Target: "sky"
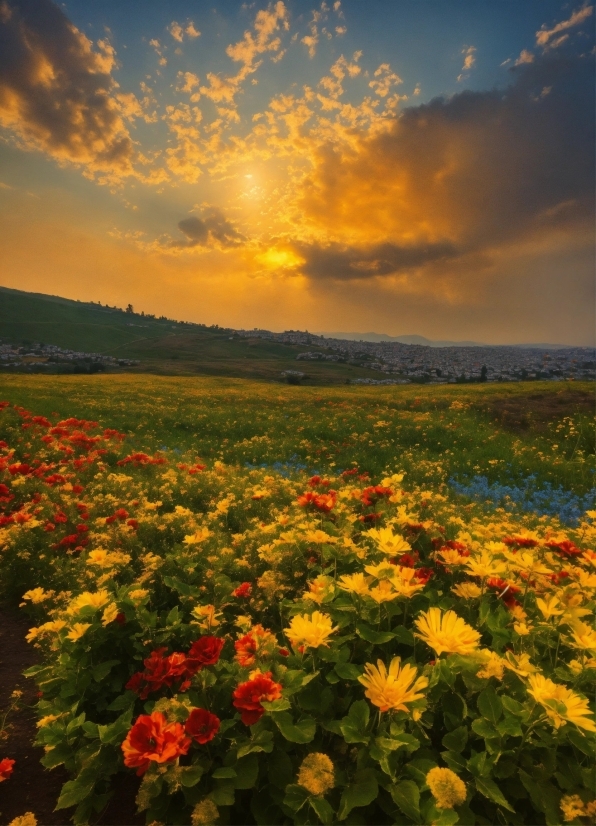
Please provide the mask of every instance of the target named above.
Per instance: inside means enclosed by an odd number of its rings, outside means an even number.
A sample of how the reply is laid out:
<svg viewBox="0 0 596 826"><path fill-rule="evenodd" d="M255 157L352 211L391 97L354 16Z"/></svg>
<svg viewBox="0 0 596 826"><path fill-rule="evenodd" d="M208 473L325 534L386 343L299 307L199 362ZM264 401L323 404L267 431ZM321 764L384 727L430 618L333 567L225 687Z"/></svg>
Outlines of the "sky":
<svg viewBox="0 0 596 826"><path fill-rule="evenodd" d="M594 231L594 5L546 0L347 0L254 2L165 0L0 0L0 285L120 306L180 319L229 327L418 334L433 339L471 339L494 344L542 342L593 345L595 336Z"/></svg>

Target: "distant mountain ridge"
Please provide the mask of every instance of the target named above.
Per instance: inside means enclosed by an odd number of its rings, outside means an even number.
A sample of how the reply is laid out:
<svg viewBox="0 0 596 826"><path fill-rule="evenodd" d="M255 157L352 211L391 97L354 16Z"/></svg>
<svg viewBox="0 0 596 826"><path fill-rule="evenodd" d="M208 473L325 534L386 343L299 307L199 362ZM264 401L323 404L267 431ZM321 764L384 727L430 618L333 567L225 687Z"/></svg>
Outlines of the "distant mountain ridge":
<svg viewBox="0 0 596 826"><path fill-rule="evenodd" d="M395 342L412 345L435 347L488 347L509 346L530 349L566 349L575 345L544 343L528 343L505 345L493 345L475 341L466 340L462 341L440 340L432 340L420 335L410 335L392 336L371 332L364 333L352 332L316 332L315 335L342 340L376 342Z"/></svg>

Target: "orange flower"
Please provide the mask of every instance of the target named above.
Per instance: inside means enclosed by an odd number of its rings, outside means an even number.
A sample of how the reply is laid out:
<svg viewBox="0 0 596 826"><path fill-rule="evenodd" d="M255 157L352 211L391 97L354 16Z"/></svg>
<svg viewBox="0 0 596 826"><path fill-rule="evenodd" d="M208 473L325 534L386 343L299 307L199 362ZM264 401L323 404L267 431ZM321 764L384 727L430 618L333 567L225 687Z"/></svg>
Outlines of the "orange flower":
<svg viewBox="0 0 596 826"><path fill-rule="evenodd" d="M281 692L282 686L271 679L271 671L264 674L257 674L251 679L239 685L233 693L233 706L241 711L241 720L246 725L254 725L261 718L265 711L261 704L262 701L271 702L281 698Z"/></svg>
<svg viewBox="0 0 596 826"><path fill-rule="evenodd" d="M121 747L124 754L124 762L126 766L137 769L137 775L141 777L147 770L151 762L163 763L175 760L179 756L187 753L192 741L185 734L184 727L179 723L168 723L164 715L159 712L154 712L150 715L140 715L133 725Z"/></svg>
<svg viewBox="0 0 596 826"><path fill-rule="evenodd" d="M265 656L270 656L273 652L277 644L277 640L273 634L258 624L253 627L250 632L235 642L236 658L239 664L243 667L252 666L257 658Z"/></svg>

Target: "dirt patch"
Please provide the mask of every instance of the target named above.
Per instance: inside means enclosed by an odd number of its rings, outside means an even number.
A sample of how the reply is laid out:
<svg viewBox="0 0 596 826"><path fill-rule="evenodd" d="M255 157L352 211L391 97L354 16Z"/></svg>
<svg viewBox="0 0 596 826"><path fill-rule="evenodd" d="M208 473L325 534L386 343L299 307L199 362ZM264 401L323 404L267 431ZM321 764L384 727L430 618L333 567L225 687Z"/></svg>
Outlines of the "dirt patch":
<svg viewBox="0 0 596 826"><path fill-rule="evenodd" d="M578 413L592 414L596 413L596 403L594 395L586 391L565 388L555 392L541 392L492 397L488 403L473 405L506 429L519 432L528 431L545 431L550 422L560 420L566 416L572 416Z"/></svg>
<svg viewBox="0 0 596 826"><path fill-rule="evenodd" d="M44 750L32 745L36 735L36 717L33 707L37 700L37 690L33 681L22 676L22 672L39 661L38 652L24 640L32 621L12 610L1 610L0 615L0 713L10 705L12 692L16 689L22 691L22 707L9 717L8 738L0 743L0 759L7 757L16 760L11 777L0 784L0 825L5 826L13 819L28 812L34 813L40 826L66 826L71 823L71 810L54 811L63 783L70 778L62 766L49 771L39 763ZM145 823L144 816L136 814L135 796L140 781L134 776L121 775L115 783L115 794L97 823L103 826L124 826Z"/></svg>

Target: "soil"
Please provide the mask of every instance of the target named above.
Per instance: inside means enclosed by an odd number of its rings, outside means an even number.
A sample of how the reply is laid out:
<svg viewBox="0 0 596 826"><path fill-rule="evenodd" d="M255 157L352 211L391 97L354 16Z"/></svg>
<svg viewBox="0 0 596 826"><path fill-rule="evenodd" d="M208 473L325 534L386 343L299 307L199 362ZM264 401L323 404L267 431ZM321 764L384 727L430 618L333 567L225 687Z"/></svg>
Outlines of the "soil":
<svg viewBox="0 0 596 826"><path fill-rule="evenodd" d="M69 777L62 766L47 771L39 762L44 753L42 749L32 745L36 735L36 717L33 707L37 699L37 690L33 681L22 676L22 672L39 661L38 652L24 640L31 622L15 610L5 609L0 612L0 714L11 705L11 693L17 689L22 691L21 708L8 717L8 737L0 743L0 759L7 757L15 760L12 775L0 785L0 826L5 826L15 818L29 812L35 814L39 826L68 826L71 822L72 809L54 811L62 785ZM145 823L144 816L136 814L135 796L140 781L135 776L121 774L115 786L115 793L108 806L96 821L97 826L134 826Z"/></svg>
<svg viewBox="0 0 596 826"><path fill-rule="evenodd" d="M596 414L596 401L594 395L588 392L565 387L557 392L547 391L507 396L498 396L483 404L478 404L477 408L488 415L502 427L515 432L533 431L538 432L546 430L549 423L577 413Z"/></svg>

